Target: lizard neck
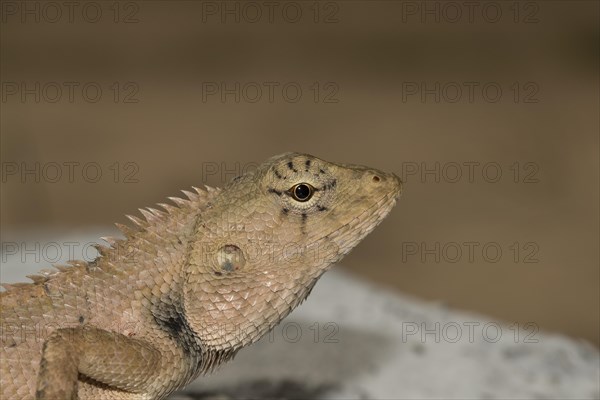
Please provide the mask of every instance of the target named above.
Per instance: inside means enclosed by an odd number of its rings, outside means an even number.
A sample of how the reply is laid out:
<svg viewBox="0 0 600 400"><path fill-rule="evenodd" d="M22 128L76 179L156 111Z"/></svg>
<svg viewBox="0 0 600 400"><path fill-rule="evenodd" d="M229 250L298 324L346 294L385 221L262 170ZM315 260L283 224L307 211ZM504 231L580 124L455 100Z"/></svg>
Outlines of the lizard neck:
<svg viewBox="0 0 600 400"><path fill-rule="evenodd" d="M285 270L269 273L269 279L264 279L265 271L256 271L260 278L246 275L238 281L232 280L230 285L215 285L213 279L205 273L189 273L183 289L184 296L183 303L188 324L200 340L203 350L202 371L206 372L234 356L239 349L257 341L272 329L307 297L322 272L299 274L294 275Z"/></svg>

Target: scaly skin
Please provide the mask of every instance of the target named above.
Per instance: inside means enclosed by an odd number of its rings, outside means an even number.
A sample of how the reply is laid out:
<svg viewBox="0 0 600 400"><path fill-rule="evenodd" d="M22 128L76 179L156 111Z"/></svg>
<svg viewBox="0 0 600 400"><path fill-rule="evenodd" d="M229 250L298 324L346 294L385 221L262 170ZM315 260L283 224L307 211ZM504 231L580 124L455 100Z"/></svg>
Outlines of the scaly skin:
<svg viewBox="0 0 600 400"><path fill-rule="evenodd" d="M394 205L401 189L401 183L395 175L360 166L333 164L305 154L287 153L269 159L256 170L233 180L222 190L209 188L186 194L190 200L172 199L178 206L160 205L167 211L141 210L146 220L130 217L137 226L135 230L121 225L125 240L106 238L112 247L98 247L102 255L91 263L79 262L31 277L34 283L5 285L8 290L0 294L2 351L0 362L1 399L160 399L234 356L238 350L256 341L276 325L304 300L322 273L346 254L382 221Z"/></svg>

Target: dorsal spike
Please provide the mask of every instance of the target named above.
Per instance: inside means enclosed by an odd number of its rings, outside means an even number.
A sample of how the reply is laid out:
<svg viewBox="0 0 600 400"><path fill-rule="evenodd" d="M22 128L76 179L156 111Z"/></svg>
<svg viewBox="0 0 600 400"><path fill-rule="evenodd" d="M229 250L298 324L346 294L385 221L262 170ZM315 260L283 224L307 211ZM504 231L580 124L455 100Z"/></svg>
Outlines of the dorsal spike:
<svg viewBox="0 0 600 400"><path fill-rule="evenodd" d="M152 213L145 209L141 208L139 208L140 213L142 214L147 222L152 223L156 220L156 218Z"/></svg>
<svg viewBox="0 0 600 400"><path fill-rule="evenodd" d="M109 249L109 248L106 247L101 245L101 244L96 243L91 246L93 247L97 250L100 256L105 256L107 253Z"/></svg>
<svg viewBox="0 0 600 400"><path fill-rule="evenodd" d="M117 227L122 233L122 234L128 238L132 237L137 231L133 229L129 226L119 223L115 223L115 224Z"/></svg>
<svg viewBox="0 0 600 400"><path fill-rule="evenodd" d="M4 287L7 291L14 290L25 287L28 287L34 284L30 282L17 282L15 283L0 283L0 286Z"/></svg>
<svg viewBox="0 0 600 400"><path fill-rule="evenodd" d="M111 236L102 236L104 237L99 238L108 243L109 243L110 246L113 247L118 244L118 243L122 240Z"/></svg>
<svg viewBox="0 0 600 400"><path fill-rule="evenodd" d="M180 207L180 208L189 205L189 200L181 199L183 198L174 197L170 197L168 198Z"/></svg>
<svg viewBox="0 0 600 400"><path fill-rule="evenodd" d="M191 201L196 201L198 197L199 196L195 193L191 192L187 190L181 190L182 193Z"/></svg>
<svg viewBox="0 0 600 400"><path fill-rule="evenodd" d="M193 186L192 185L192 189L194 189L196 191L198 195L202 195L206 193L206 191L200 188Z"/></svg>
<svg viewBox="0 0 600 400"><path fill-rule="evenodd" d="M166 215L166 213L162 211L155 209L156 208L147 207L147 210L153 214L156 217L160 219L164 219Z"/></svg>
<svg viewBox="0 0 600 400"><path fill-rule="evenodd" d="M130 215L126 215L126 217L132 221L133 223L141 228L145 228L147 225L147 223L135 216Z"/></svg>
<svg viewBox="0 0 600 400"><path fill-rule="evenodd" d="M73 267L83 267L87 266L88 262L81 260L70 260L66 262Z"/></svg>
<svg viewBox="0 0 600 400"><path fill-rule="evenodd" d="M164 203L158 203L159 206L164 209L167 213L172 214L178 209L178 208L172 205Z"/></svg>
<svg viewBox="0 0 600 400"><path fill-rule="evenodd" d="M26 277L30 279L36 284L45 282L49 279L47 278L49 277L36 274L35 274L26 275Z"/></svg>

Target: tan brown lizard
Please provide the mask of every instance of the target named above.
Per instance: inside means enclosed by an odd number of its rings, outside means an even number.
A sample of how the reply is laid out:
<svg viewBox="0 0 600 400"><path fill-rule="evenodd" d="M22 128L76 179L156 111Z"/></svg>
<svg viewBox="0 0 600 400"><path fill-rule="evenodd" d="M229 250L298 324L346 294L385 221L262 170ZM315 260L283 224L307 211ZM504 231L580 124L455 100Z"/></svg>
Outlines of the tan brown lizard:
<svg viewBox="0 0 600 400"><path fill-rule="evenodd" d="M172 198L177 206L161 204L165 212L152 209L141 210L145 220L134 217L135 229L119 225L126 239L106 238L111 247L99 247L101 256L90 263L75 261L57 271L30 276L34 283L6 285L7 291L0 294L2 339L0 374L2 399L160 399L233 357L238 350L256 341L275 326L306 298L320 276L380 223L395 204L401 190L401 182L395 175L360 166L333 164L306 154L287 153L269 159L255 170L233 180L223 189L195 189L197 193L184 192L190 200Z"/></svg>

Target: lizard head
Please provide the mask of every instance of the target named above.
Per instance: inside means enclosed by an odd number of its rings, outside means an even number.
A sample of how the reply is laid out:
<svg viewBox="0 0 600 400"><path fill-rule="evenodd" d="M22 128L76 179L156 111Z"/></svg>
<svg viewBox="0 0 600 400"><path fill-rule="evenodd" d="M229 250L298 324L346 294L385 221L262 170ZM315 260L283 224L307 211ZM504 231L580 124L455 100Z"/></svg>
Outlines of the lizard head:
<svg viewBox="0 0 600 400"><path fill-rule="evenodd" d="M334 164L306 154L286 153L268 160L253 171L235 179L226 186L203 214L192 253L192 271L188 278L188 291L195 300L186 301L186 307L200 307L194 314L202 320L195 323L201 331L202 340L214 347L240 347L256 340L275 325L305 299L321 274L333 263L341 259L384 219L394 205L401 191L402 184L396 175L357 165ZM223 327L233 323L227 330L233 331L231 335L223 334Z"/></svg>
<svg viewBox="0 0 600 400"><path fill-rule="evenodd" d="M294 242L303 246L316 245L335 251L336 261L347 253L382 221L394 205L401 191L401 183L397 176L359 165L337 164L331 163L306 154L288 153L269 159L259 173L261 179L258 190L265 194L271 208L270 212L277 223L272 227L278 237L293 238ZM315 260L320 268L324 266L319 260Z"/></svg>

